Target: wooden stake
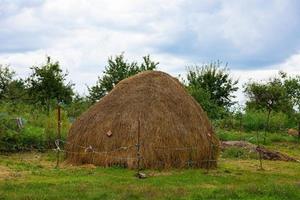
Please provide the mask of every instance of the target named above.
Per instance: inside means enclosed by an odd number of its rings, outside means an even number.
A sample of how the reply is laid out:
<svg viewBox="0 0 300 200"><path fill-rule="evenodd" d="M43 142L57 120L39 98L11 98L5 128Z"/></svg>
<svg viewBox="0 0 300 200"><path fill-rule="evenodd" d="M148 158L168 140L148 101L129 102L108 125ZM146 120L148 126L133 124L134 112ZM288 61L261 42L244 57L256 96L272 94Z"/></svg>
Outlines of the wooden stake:
<svg viewBox="0 0 300 200"><path fill-rule="evenodd" d="M58 103L57 108L57 138L59 144L59 140L61 139L61 108L60 103ZM57 156L56 154L57 159L56 168L60 167L59 166L60 156L60 152L61 151L57 150Z"/></svg>
<svg viewBox="0 0 300 200"><path fill-rule="evenodd" d="M139 177L140 171L140 119L138 119L138 131L137 146L137 174Z"/></svg>
<svg viewBox="0 0 300 200"><path fill-rule="evenodd" d="M259 138L259 134L257 130L257 148L259 156L260 167L259 170L263 170L262 161L262 157L260 147Z"/></svg>

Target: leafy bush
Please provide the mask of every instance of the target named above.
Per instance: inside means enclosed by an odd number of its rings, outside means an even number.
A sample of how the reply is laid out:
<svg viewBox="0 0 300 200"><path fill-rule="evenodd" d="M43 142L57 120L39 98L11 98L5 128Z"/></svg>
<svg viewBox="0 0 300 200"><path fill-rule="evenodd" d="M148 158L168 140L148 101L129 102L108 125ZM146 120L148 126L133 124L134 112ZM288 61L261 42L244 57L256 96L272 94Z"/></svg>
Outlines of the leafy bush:
<svg viewBox="0 0 300 200"><path fill-rule="evenodd" d="M0 106L0 151L17 151L35 149L44 150L42 149L54 148L54 142L57 137L57 115L56 110L52 110L49 114L32 106L28 105L19 104L13 105L9 103L2 103ZM62 121L61 134L63 140L66 137L70 124L69 120L65 111L62 109L61 116ZM23 122L25 123L23 128L19 128L16 122L16 117L21 117Z"/></svg>
<svg viewBox="0 0 300 200"><path fill-rule="evenodd" d="M1 124L5 126L5 129L1 129L0 140L0 150L3 151L16 151L33 149L42 149L46 148L45 143L45 138L44 131L43 129L38 127L26 126L25 128L21 129L14 127L14 126L11 119L6 120L8 119L3 120L2 118L1 123Z"/></svg>
<svg viewBox="0 0 300 200"><path fill-rule="evenodd" d="M241 148L235 147L230 147L232 148L225 149L222 154L222 157L227 158L237 158L242 159L257 158L257 156L256 152L249 152L249 150Z"/></svg>
<svg viewBox="0 0 300 200"><path fill-rule="evenodd" d="M296 117L294 116L289 116L284 113L280 112L272 112L270 116L270 119L268 128L266 127L267 119L267 112L266 112L262 110L258 111L259 110L248 110L243 114L239 114L241 115L228 113L228 115L222 119L214 121L214 125L219 128L227 130L236 130L249 132L254 131L263 131L267 128L267 132L285 132L288 128L292 128L297 126Z"/></svg>
<svg viewBox="0 0 300 200"><path fill-rule="evenodd" d="M26 126L28 127L24 128L20 134L20 138L21 146L22 146L27 149L30 148L42 149L46 148L46 140L43 128L38 127Z"/></svg>
<svg viewBox="0 0 300 200"><path fill-rule="evenodd" d="M287 134L277 133L272 133L268 136L268 140L271 142L295 142L296 140L296 138Z"/></svg>
<svg viewBox="0 0 300 200"><path fill-rule="evenodd" d="M217 132L217 134L220 140L225 141L244 140L245 138L245 133L242 132L228 131L220 129L218 129Z"/></svg>
<svg viewBox="0 0 300 200"><path fill-rule="evenodd" d="M244 114L243 125L246 131L264 130L266 127L267 117L267 113L262 111L247 111L245 115ZM278 113L272 112L274 113L271 113L268 129L269 132L282 131L292 126L293 126L293 122L289 119L287 115L281 112L276 112Z"/></svg>
<svg viewBox="0 0 300 200"><path fill-rule="evenodd" d="M257 111L250 111L246 112L243 118L243 126L246 131L264 130L266 121L266 117L265 113Z"/></svg>
<svg viewBox="0 0 300 200"><path fill-rule="evenodd" d="M257 144L257 132L251 131L253 132L240 132L232 130L228 131L228 130L217 129L216 134L217 132L217 135L221 141L233 141L240 140L247 141L254 144ZM269 144L272 142L296 142L297 138L284 133L270 133L269 135L268 133L267 139L265 144ZM258 132L259 136L259 143L262 144L263 142L263 138L264 132L260 132L262 131Z"/></svg>

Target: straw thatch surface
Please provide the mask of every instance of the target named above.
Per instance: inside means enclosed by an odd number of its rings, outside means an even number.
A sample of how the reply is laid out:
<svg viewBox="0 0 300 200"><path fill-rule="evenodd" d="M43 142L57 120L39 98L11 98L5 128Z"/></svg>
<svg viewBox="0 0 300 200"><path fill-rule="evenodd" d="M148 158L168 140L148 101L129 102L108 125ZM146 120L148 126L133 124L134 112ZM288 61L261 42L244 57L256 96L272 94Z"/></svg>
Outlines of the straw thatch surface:
<svg viewBox="0 0 300 200"><path fill-rule="evenodd" d="M113 90L78 118L71 127L68 137L66 149L67 153L67 159L70 163L77 164L91 163L97 165L105 166L118 165L123 165L130 168L136 167L137 163L137 150L136 146L138 139L138 132L140 132L140 140L141 165L145 168L178 168L190 166L199 167L212 167L216 166L216 161L219 150L219 143L214 133L210 122L206 114L199 105L187 92L178 80L163 72L151 71L147 71L121 81ZM140 123L140 131L138 129Z"/></svg>

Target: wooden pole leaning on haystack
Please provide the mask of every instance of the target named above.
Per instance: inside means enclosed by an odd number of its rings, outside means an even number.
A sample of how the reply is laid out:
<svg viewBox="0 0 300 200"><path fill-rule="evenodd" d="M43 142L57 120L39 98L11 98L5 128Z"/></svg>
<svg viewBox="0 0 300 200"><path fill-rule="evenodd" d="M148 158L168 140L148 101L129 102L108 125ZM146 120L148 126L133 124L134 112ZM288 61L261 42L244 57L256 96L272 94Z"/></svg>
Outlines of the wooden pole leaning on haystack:
<svg viewBox="0 0 300 200"><path fill-rule="evenodd" d="M140 128L140 117L138 120L137 140L137 145L136 143L137 153L137 171L136 176L140 179L146 178L146 174L142 173L141 170L141 154L140 149L141 151L140 147L141 149Z"/></svg>
<svg viewBox="0 0 300 200"><path fill-rule="evenodd" d="M138 119L138 123L137 138L137 142L136 147L137 151L136 156L137 154L137 174L136 174L139 179L140 177L140 155L141 157L140 150L140 118Z"/></svg>
<svg viewBox="0 0 300 200"><path fill-rule="evenodd" d="M61 107L59 102L57 105L57 140L56 140L59 146L59 142L61 138ZM56 157L57 159L56 168L60 167L59 166L60 156L60 151L61 150L57 149Z"/></svg>
<svg viewBox="0 0 300 200"><path fill-rule="evenodd" d="M211 164L210 161L211 163L212 155L211 157L212 153L212 144L210 140L209 143L209 155L207 163L207 169L206 167L207 171L205 172L209 173L209 169Z"/></svg>
<svg viewBox="0 0 300 200"><path fill-rule="evenodd" d="M215 149L215 146L211 140L208 142L210 143L209 150L209 155L207 165L207 173L208 173L210 169L214 164L215 161L216 163L216 161L213 157Z"/></svg>
<svg viewBox="0 0 300 200"><path fill-rule="evenodd" d="M214 162L216 162L216 161L213 156L215 152L214 153L215 149L215 146L212 140L211 135L212 134L208 134L209 138L209 156L207 162L206 161L207 167L207 172L206 170L207 174L209 171L209 169L212 165L213 167Z"/></svg>

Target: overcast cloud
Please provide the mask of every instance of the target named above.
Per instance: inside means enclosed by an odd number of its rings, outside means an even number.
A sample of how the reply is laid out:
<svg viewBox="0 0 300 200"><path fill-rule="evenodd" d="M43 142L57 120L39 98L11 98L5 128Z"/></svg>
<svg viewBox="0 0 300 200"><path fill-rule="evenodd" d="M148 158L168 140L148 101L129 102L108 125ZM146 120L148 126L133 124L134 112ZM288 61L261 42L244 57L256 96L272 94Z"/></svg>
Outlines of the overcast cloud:
<svg viewBox="0 0 300 200"><path fill-rule="evenodd" d="M48 0L44 1L34 0L0 0L0 64L9 64L22 78L30 73L29 67L43 63L47 54L60 62L64 69L69 70L70 78L76 85L76 90L82 94L86 92L86 85L92 85L103 70L108 57L123 52L128 60L141 60L142 56L149 54L160 63L159 69L175 76L179 74L184 75L186 66L193 64L199 64L215 60L227 62L234 76L241 80L240 86L249 79L263 79L275 74L281 69L292 74L300 74L300 2L296 0L272 0L268 1L258 0L222 0L192 0L150 0ZM239 98L243 98L240 90L238 94Z"/></svg>

